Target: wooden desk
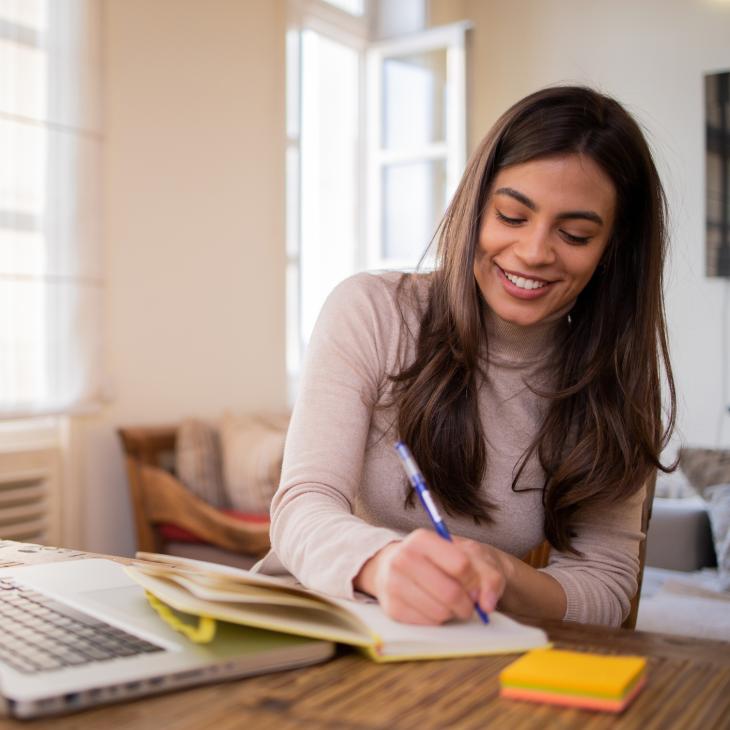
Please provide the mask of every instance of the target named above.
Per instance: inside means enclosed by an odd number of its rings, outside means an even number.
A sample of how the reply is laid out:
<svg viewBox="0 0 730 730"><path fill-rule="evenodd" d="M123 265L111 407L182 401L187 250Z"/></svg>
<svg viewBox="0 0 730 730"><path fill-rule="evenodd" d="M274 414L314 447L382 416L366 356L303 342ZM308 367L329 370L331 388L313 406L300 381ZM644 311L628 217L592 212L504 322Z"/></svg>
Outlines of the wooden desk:
<svg viewBox="0 0 730 730"><path fill-rule="evenodd" d="M53 719L22 722L0 719L0 728L66 730L113 728L117 730L226 730L236 728L290 730L341 730L457 728L512 730L532 728L640 728L644 730L675 728L730 728L730 643L548 621L527 621L545 628L556 646L608 653L635 653L649 658L647 686L621 716L499 699L497 673L516 657L503 656L379 665L345 649L336 659L321 665L177 692Z"/></svg>

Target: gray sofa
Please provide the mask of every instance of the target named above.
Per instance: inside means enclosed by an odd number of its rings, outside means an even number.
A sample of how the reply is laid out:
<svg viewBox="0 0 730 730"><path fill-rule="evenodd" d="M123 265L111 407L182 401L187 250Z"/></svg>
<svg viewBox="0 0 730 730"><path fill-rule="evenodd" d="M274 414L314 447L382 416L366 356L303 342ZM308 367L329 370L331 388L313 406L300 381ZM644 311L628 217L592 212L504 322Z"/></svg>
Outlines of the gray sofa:
<svg viewBox="0 0 730 730"><path fill-rule="evenodd" d="M713 567L717 565L710 523L705 501L699 496L680 498L665 498L657 496L654 501L652 515L647 536L646 566L681 571L696 571L706 567Z"/></svg>

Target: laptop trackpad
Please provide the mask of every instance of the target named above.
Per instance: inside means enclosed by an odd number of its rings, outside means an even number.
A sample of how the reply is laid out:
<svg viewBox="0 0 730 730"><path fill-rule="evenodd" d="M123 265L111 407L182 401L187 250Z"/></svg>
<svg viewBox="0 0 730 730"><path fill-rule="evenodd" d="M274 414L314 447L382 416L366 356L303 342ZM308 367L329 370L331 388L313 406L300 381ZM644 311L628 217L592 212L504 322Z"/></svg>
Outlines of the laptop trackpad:
<svg viewBox="0 0 730 730"><path fill-rule="evenodd" d="M124 586L120 587L86 591L76 594L73 601L76 607L98 618L128 630L133 630L149 641L173 650L183 648L183 641L181 636L165 624L149 603L143 591L139 586Z"/></svg>

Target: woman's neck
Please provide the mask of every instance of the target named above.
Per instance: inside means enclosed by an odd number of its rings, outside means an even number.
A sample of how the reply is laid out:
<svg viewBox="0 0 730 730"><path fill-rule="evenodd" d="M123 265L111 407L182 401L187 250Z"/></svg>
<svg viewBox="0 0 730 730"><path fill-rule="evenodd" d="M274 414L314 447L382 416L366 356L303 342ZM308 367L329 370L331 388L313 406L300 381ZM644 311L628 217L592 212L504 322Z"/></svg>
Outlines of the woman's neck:
<svg viewBox="0 0 730 730"><path fill-rule="evenodd" d="M487 337L488 361L506 364L521 365L537 364L548 357L552 351L559 331L568 324L568 313L572 307L573 303L541 321L530 325L520 325L500 318L488 305L484 304L484 315Z"/></svg>

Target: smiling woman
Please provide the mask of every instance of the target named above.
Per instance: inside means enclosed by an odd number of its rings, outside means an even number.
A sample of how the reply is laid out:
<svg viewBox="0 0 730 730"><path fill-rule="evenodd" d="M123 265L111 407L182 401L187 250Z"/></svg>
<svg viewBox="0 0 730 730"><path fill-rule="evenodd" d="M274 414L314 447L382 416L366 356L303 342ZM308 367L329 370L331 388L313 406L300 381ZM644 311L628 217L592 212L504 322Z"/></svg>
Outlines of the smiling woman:
<svg viewBox="0 0 730 730"><path fill-rule="evenodd" d="M289 570L305 585L348 598L358 589L376 597L389 615L403 621L427 624L471 616L475 599L486 612L498 607L524 614L620 625L636 592L644 485L660 465L659 456L674 423L674 397L662 301L662 271L666 245L663 192L648 147L636 123L616 101L584 87L555 87L525 97L501 117L473 155L438 231L437 267L431 274L361 274L342 283L330 296L315 327L287 440L281 484L272 504L272 553L262 562L262 571ZM392 445L405 441L446 515L455 543L443 541L428 528L428 517L417 508ZM538 571L519 559L547 539L552 547L548 566ZM660 384L663 366L669 393L667 426L663 426Z"/></svg>
<svg viewBox="0 0 730 730"><path fill-rule="evenodd" d="M522 325L535 324L562 310L568 311L593 275L608 244L613 222L616 194L610 178L588 157L571 154L563 156L542 158L502 169L495 178L487 204L475 253L474 274L487 305L502 319Z"/></svg>

